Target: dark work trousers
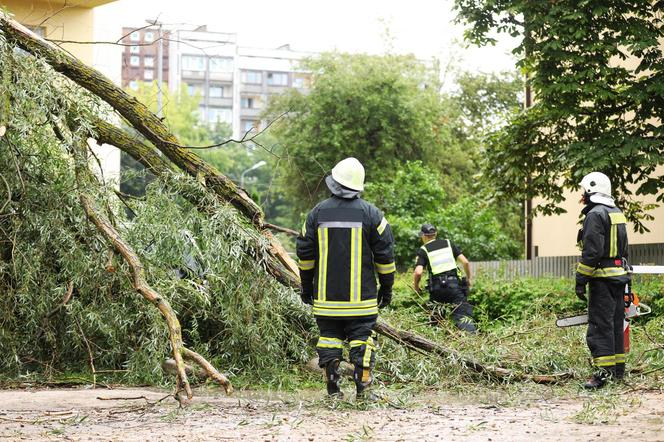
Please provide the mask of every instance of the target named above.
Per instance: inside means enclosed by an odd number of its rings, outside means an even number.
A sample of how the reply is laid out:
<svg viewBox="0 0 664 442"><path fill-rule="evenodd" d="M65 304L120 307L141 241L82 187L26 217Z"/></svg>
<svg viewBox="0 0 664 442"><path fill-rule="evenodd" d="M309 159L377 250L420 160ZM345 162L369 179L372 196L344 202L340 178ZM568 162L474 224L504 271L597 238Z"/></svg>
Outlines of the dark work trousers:
<svg viewBox="0 0 664 442"><path fill-rule="evenodd" d="M368 318L348 319L343 319L316 317L316 321L320 332L320 338L317 345L317 352L319 356L319 364L322 368L329 362L335 359L342 360L343 342L348 341L350 348L349 354L351 362L357 367L372 368L375 362L375 345L372 337L373 329L377 320L376 315Z"/></svg>
<svg viewBox="0 0 664 442"><path fill-rule="evenodd" d="M466 296L458 278L452 277L447 277L440 284L433 283L430 289L430 301L434 302L451 304L455 306L452 312L452 318L455 324L460 329L472 333L476 333L477 329L472 320L473 309L472 305L468 303Z"/></svg>
<svg viewBox="0 0 664 442"><path fill-rule="evenodd" d="M589 286L587 344L593 358L593 363L599 367L609 368L615 366L615 362L624 362L624 337L623 333L624 319L624 299L625 283L619 283L604 281L600 279L590 279Z"/></svg>

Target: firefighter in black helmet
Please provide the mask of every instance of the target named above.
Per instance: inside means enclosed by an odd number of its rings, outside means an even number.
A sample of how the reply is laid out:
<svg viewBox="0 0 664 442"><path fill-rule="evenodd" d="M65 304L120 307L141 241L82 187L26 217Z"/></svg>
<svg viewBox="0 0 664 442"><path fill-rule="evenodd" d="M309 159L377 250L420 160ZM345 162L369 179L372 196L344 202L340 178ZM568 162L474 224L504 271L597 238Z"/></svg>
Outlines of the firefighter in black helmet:
<svg viewBox="0 0 664 442"><path fill-rule="evenodd" d="M616 207L611 194L611 182L605 174L598 172L592 172L584 177L580 184L584 192L582 201L585 205L582 212L585 217L577 238L582 251L582 255L577 267L575 292L579 298L585 302L586 285L589 285L587 342L597 371L583 387L590 389L601 388L609 378L623 379L625 370L624 338L623 334L624 318L624 295L631 276L627 273L628 242L625 215Z"/></svg>
<svg viewBox="0 0 664 442"><path fill-rule="evenodd" d="M420 282L425 266L428 271L429 277L427 285L431 303L447 303L455 305L452 315L454 322L459 329L475 334L477 330L472 320L472 307L467 300L467 289L471 283L470 265L468 260L454 244L448 239L437 239L437 230L432 224L424 224L421 229L420 234L423 245L417 252L416 265L413 276L416 293L421 294ZM463 265L466 276L464 279L460 278L457 260ZM431 316L435 319L435 313Z"/></svg>
<svg viewBox="0 0 664 442"><path fill-rule="evenodd" d="M313 305L313 310L320 333L317 348L320 366L325 370L328 395L341 395L340 384L341 377L339 368L344 342L348 341L350 359L354 366L354 377L358 398L375 401L376 397L368 388L372 382L372 369L375 363L375 342L373 336L379 308L390 304L395 270L393 236L388 222L378 208L358 197L364 186L364 168L356 158L346 158L338 163L326 179L326 184L332 193L331 197L321 202L308 214L297 243L303 302ZM377 289L376 274L381 285Z"/></svg>

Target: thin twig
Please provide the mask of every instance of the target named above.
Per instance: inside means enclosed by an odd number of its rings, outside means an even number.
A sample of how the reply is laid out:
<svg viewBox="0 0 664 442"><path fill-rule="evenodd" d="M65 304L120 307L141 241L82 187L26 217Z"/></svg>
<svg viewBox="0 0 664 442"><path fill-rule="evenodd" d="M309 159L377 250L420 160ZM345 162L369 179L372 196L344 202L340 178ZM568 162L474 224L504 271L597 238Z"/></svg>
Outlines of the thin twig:
<svg viewBox="0 0 664 442"><path fill-rule="evenodd" d="M89 360L89 364L91 369L93 382L93 389L96 388L96 372L94 364L94 359L90 345L88 340L84 333L79 321L75 316L75 320L87 349Z"/></svg>
<svg viewBox="0 0 664 442"><path fill-rule="evenodd" d="M264 223L264 227L277 231L289 234L293 236L299 236L299 232L295 230L288 228L279 226L269 223L265 222L267 223Z"/></svg>

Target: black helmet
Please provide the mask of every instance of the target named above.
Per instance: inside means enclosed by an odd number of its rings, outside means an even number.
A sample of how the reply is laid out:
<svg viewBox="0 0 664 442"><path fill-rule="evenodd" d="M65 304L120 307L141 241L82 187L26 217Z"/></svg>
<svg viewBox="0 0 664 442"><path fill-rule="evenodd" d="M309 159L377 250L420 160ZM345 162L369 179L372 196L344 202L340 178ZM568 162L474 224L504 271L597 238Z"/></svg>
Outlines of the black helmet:
<svg viewBox="0 0 664 442"><path fill-rule="evenodd" d="M437 233L437 231L435 227L431 224L427 223L424 223L421 228L420 235L432 235Z"/></svg>

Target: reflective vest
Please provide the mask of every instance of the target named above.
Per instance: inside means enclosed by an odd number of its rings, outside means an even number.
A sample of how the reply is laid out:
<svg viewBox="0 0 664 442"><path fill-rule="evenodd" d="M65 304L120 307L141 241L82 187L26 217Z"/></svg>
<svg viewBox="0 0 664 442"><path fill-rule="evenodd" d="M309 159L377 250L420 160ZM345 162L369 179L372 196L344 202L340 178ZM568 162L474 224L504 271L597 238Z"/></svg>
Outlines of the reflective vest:
<svg viewBox="0 0 664 442"><path fill-rule="evenodd" d="M424 250L427 256L432 277L433 276L453 270L457 270L456 260L449 240L437 241L434 240L422 246L421 249ZM442 247L436 247L433 243L442 243Z"/></svg>

